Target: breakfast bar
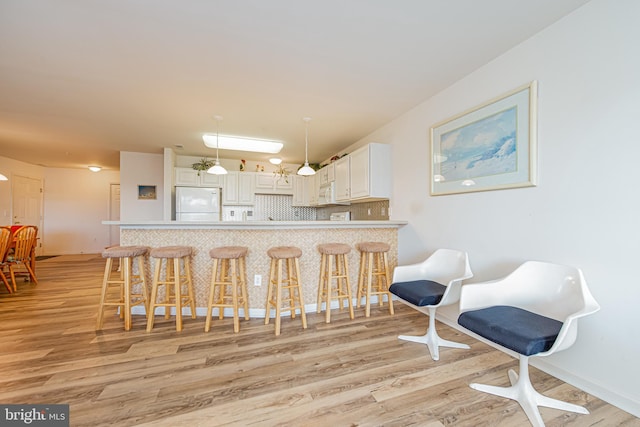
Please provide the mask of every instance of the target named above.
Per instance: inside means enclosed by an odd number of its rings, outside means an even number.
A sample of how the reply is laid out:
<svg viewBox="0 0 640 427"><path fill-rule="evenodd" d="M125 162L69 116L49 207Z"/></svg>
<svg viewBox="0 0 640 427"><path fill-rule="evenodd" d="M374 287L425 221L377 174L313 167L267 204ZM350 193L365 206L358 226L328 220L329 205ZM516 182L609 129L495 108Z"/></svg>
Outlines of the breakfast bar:
<svg viewBox="0 0 640 427"><path fill-rule="evenodd" d="M120 227L120 244L154 247L179 245L193 247L191 268L198 316L205 316L211 276L211 260L209 256L210 249L221 246L245 246L249 248L246 263L250 313L252 317L264 317L269 265L268 249L275 246L298 246L302 251L300 264L304 302L308 310L315 309L320 268L320 256L316 245L323 243L342 243L350 245L353 249L348 256L350 278L353 289L358 282L359 254L355 247L357 243L367 241L387 242L390 246L388 257L391 270L397 265L398 242L398 228L407 225L406 221L388 221L268 221L212 222L149 221L132 222L104 221L104 225L116 225ZM150 267L147 262L147 277L150 283Z"/></svg>

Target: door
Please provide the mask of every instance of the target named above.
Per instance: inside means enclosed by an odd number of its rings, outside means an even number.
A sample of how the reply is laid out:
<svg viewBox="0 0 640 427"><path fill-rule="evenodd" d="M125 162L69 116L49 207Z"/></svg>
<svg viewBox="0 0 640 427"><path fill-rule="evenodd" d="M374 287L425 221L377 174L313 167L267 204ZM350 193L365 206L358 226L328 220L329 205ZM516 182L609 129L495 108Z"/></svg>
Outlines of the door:
<svg viewBox="0 0 640 427"><path fill-rule="evenodd" d="M110 188L109 221L120 221L120 184L110 184ZM120 239L120 226L110 225L110 231L109 242L110 246L119 245Z"/></svg>
<svg viewBox="0 0 640 427"><path fill-rule="evenodd" d="M34 225L38 227L38 241L36 249L36 255L40 254L42 250L42 209L43 191L42 180L33 178L18 176L13 176L12 183L12 215L13 217L12 224L17 225Z"/></svg>

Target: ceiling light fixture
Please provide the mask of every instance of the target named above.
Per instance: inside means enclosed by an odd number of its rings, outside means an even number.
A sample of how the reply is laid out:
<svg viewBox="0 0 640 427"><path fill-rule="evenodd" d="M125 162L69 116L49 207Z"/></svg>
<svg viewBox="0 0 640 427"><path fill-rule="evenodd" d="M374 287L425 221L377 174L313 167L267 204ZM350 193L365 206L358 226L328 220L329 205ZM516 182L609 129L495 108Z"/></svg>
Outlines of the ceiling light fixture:
<svg viewBox="0 0 640 427"><path fill-rule="evenodd" d="M215 162L213 166L207 170L207 173L217 175L222 175L227 174L227 170L220 165L219 158L219 152L218 154L219 146L218 141L219 127L219 123L223 118L217 115L213 117L216 121L216 158ZM206 146L206 141L205 144Z"/></svg>
<svg viewBox="0 0 640 427"><path fill-rule="evenodd" d="M241 151L256 152L274 154L279 153L283 147L283 143L278 141L253 138L224 135L216 135L204 134L203 137L204 144L208 147L213 148Z"/></svg>
<svg viewBox="0 0 640 427"><path fill-rule="evenodd" d="M88 169L93 172L97 172L101 171L101 167L97 166L89 166Z"/></svg>
<svg viewBox="0 0 640 427"><path fill-rule="evenodd" d="M282 159L278 157L273 157L268 159L271 164L278 165L282 163Z"/></svg>
<svg viewBox="0 0 640 427"><path fill-rule="evenodd" d="M308 176L313 175L316 173L314 169L309 166L308 159L308 129L309 123L311 119L310 117L306 117L302 119L305 123L305 162L303 167L298 170L297 174L303 176Z"/></svg>
<svg viewBox="0 0 640 427"><path fill-rule="evenodd" d="M0 175L0 181L7 181L8 179L5 175L1 174Z"/></svg>

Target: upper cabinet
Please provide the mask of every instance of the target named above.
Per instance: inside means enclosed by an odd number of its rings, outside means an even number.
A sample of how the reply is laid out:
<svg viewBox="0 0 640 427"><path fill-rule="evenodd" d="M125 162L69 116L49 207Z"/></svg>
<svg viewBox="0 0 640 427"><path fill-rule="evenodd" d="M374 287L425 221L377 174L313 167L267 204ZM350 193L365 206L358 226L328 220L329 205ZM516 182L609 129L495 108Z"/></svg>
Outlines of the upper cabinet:
<svg viewBox="0 0 640 427"><path fill-rule="evenodd" d="M223 175L224 184L222 188L222 205L255 205L255 174L251 173L233 171Z"/></svg>
<svg viewBox="0 0 640 427"><path fill-rule="evenodd" d="M335 167L334 162L330 164L325 166L319 170L315 174L318 186L323 186L329 184L330 182L334 182L335 178Z"/></svg>
<svg viewBox="0 0 640 427"><path fill-rule="evenodd" d="M294 175L290 174L286 177L278 177L272 173L256 173L256 180L255 187L256 193L269 194L277 194L290 195L294 194Z"/></svg>
<svg viewBox="0 0 640 427"><path fill-rule="evenodd" d="M383 199L389 199L391 195L391 146L386 144L371 143L358 149L335 162L335 188L337 201L349 201L353 202Z"/></svg>
<svg viewBox="0 0 640 427"><path fill-rule="evenodd" d="M391 146L386 144L371 143L350 154L350 194L351 200L370 199L390 199L392 186L391 173Z"/></svg>
<svg viewBox="0 0 640 427"><path fill-rule="evenodd" d="M216 187L222 187L222 180L220 175L215 175L207 173L204 171L197 171L191 168L179 167L175 167L175 186Z"/></svg>
<svg viewBox="0 0 640 427"><path fill-rule="evenodd" d="M294 194L293 192L292 206L300 206L304 207L315 206L318 204L318 191L316 183L317 173L316 175L306 176L299 176L297 175L293 176Z"/></svg>
<svg viewBox="0 0 640 427"><path fill-rule="evenodd" d="M333 163L335 166L335 198L337 202L345 202L350 200L350 156L348 155L339 159Z"/></svg>

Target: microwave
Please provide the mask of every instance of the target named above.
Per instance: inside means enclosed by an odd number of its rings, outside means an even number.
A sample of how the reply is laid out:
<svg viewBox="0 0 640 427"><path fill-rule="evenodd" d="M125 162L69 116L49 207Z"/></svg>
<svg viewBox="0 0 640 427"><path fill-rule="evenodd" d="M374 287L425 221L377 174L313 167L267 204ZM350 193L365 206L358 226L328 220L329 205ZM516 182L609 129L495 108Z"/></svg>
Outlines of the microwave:
<svg viewBox="0 0 640 427"><path fill-rule="evenodd" d="M323 183L319 188L318 201L318 205L322 205L333 204L335 203L335 183L333 182Z"/></svg>
<svg viewBox="0 0 640 427"><path fill-rule="evenodd" d="M335 186L335 182L327 182L329 183L322 184L319 188L318 201L318 205L327 205L332 204L349 205L349 202L336 202Z"/></svg>

